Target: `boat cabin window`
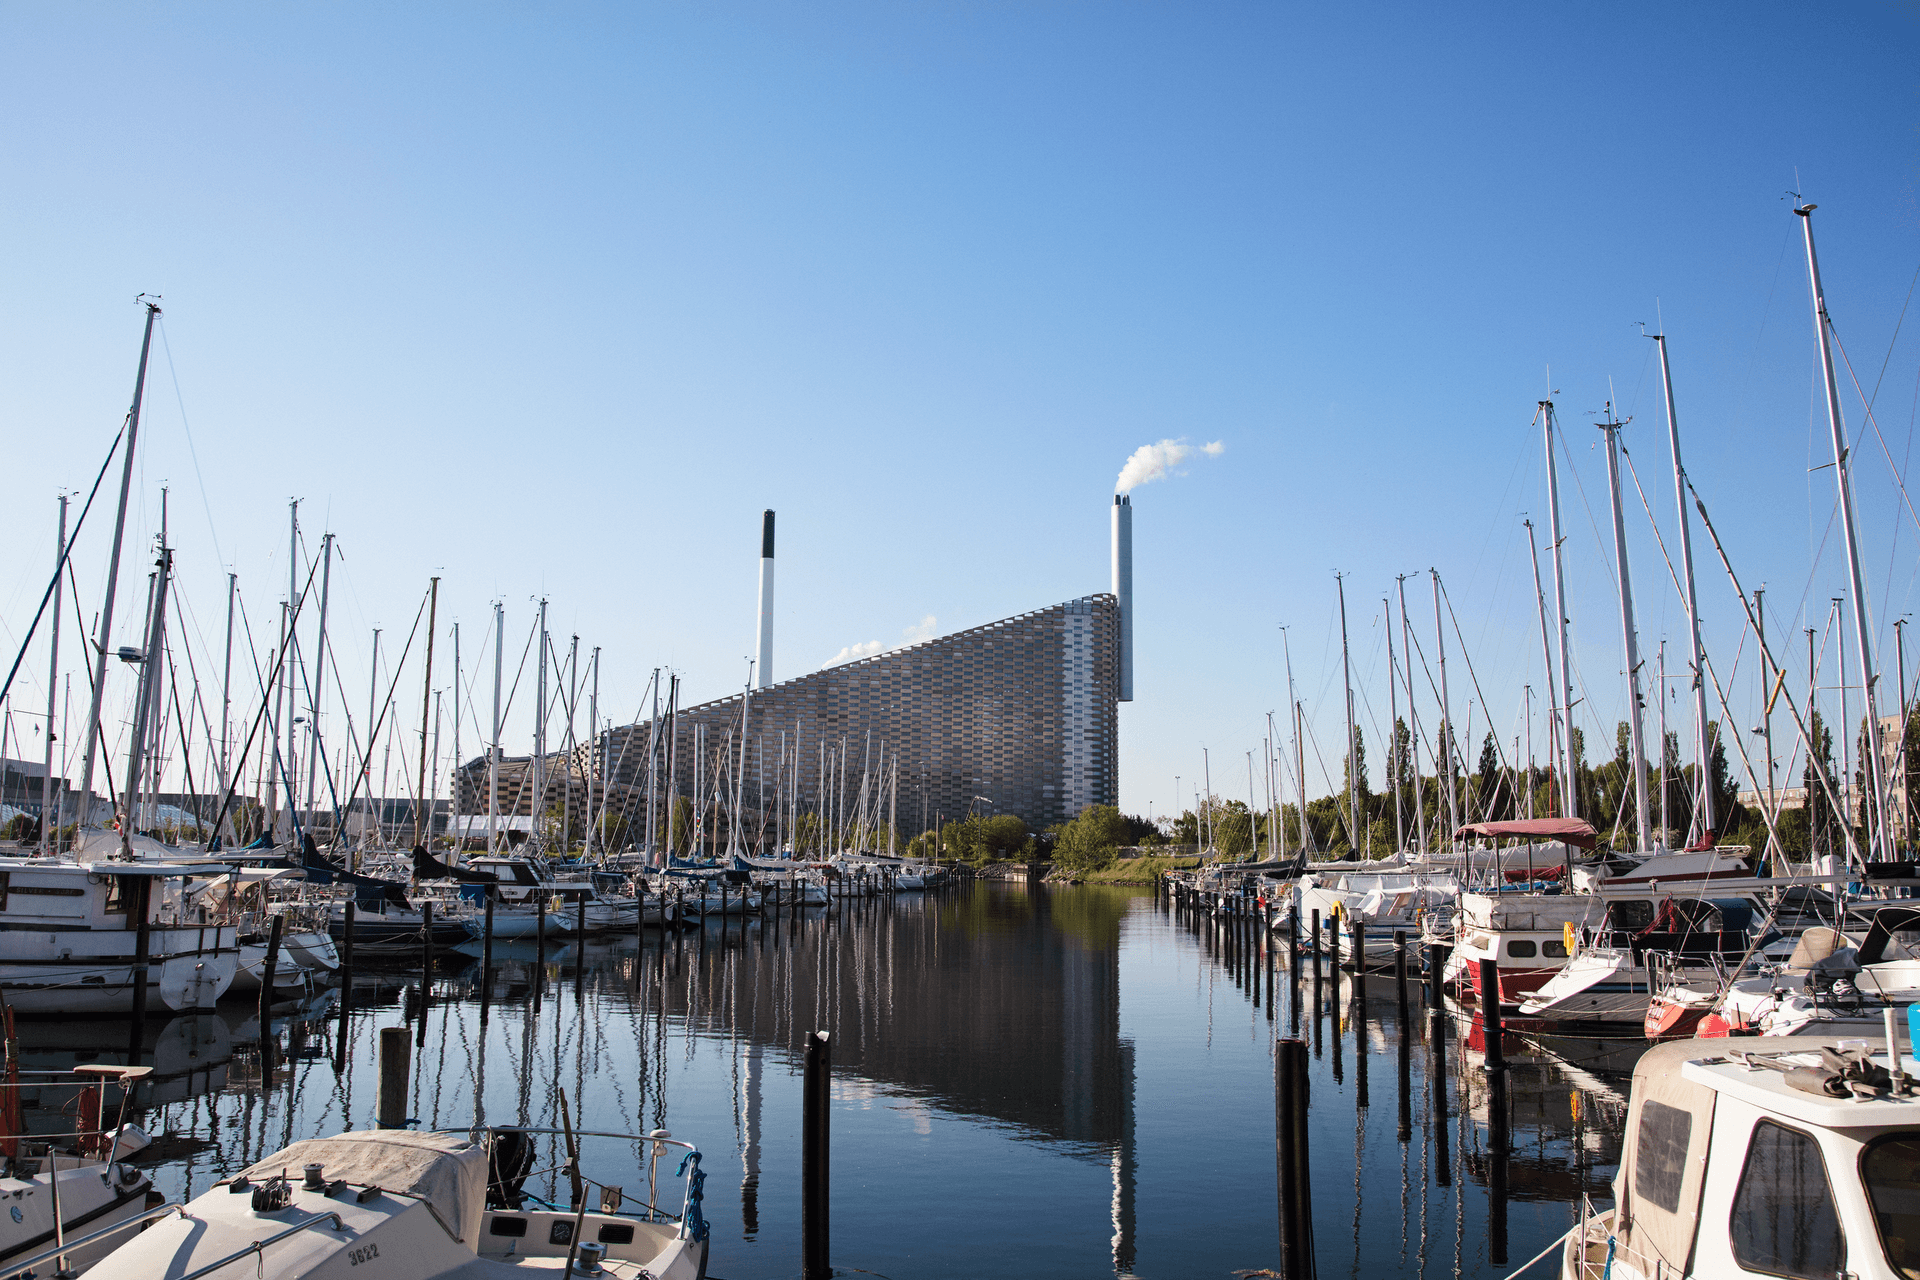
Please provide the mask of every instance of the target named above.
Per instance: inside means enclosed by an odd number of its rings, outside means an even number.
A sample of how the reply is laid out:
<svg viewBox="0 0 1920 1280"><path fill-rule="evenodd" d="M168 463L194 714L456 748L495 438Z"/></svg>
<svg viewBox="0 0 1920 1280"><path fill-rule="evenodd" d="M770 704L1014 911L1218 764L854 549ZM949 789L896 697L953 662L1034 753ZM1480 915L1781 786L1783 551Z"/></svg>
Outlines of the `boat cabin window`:
<svg viewBox="0 0 1920 1280"><path fill-rule="evenodd" d="M1644 930L1653 923L1655 916L1655 905L1649 900L1621 900L1609 903L1607 908L1609 927L1618 930Z"/></svg>
<svg viewBox="0 0 1920 1280"><path fill-rule="evenodd" d="M1691 1129L1692 1113L1652 1099L1644 1102L1637 1134L1634 1187L1638 1195L1669 1213L1678 1212Z"/></svg>
<svg viewBox="0 0 1920 1280"><path fill-rule="evenodd" d="M1860 1167L1887 1260L1896 1274L1911 1280L1920 1280L1920 1131L1884 1135L1868 1143L1861 1156Z"/></svg>
<svg viewBox="0 0 1920 1280"><path fill-rule="evenodd" d="M1547 941L1542 944L1542 955L1547 958L1564 959L1569 955L1564 941L1554 941Z"/></svg>
<svg viewBox="0 0 1920 1280"><path fill-rule="evenodd" d="M1763 1119L1753 1131L1730 1218L1729 1233L1735 1260L1746 1270L1805 1280L1828 1280L1846 1268L1847 1249L1821 1153L1814 1137Z"/></svg>
<svg viewBox="0 0 1920 1280"><path fill-rule="evenodd" d="M124 914L128 912L139 891L140 878L124 876L111 876L109 883L103 911L109 914Z"/></svg>
<svg viewBox="0 0 1920 1280"><path fill-rule="evenodd" d="M1530 940L1515 940L1507 943L1507 955L1512 958L1534 958L1537 953L1537 947L1535 942Z"/></svg>

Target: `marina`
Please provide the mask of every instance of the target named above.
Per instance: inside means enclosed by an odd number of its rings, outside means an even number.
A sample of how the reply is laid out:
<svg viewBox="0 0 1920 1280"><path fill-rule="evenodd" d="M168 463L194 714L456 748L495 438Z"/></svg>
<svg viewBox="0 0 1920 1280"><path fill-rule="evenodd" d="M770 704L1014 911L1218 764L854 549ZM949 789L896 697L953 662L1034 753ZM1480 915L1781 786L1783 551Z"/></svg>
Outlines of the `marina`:
<svg viewBox="0 0 1920 1280"><path fill-rule="evenodd" d="M149 1028L135 1119L155 1144L135 1160L170 1203L184 1203L278 1150L308 1138L375 1127L382 1029L406 1028L412 1057L405 1112L423 1131L542 1125L561 1095L593 1100L591 1128L642 1134L663 1128L702 1151L710 1275L789 1276L801 1271L801 1065L809 1030L832 1035L832 1263L886 1275L1194 1274L1273 1266L1277 1250L1275 1045L1295 1036L1310 1046L1314 1233L1322 1273L1498 1276L1569 1229L1583 1195L1605 1195L1618 1157L1626 1084L1605 1044L1582 1044L1567 1057L1512 1043L1505 1155L1496 1152L1473 1014L1448 1004L1438 1037L1416 974L1403 1010L1392 974L1290 973L1283 955L1246 930L1173 906L1150 890L979 883L767 917L556 947L543 967L525 942L495 943L496 979L481 983L471 945L444 957L423 1000L419 973L382 967L356 971L344 1022L341 990L274 1011L271 1085L264 1078L259 1023L242 1002ZM26 1022L26 1062L125 1055L125 1026L101 1023L97 1033ZM622 1152L583 1150L587 1178L634 1189ZM549 1145L529 1191L564 1208L570 1196ZM44 1088L28 1095L29 1128L57 1125L64 1091Z"/></svg>

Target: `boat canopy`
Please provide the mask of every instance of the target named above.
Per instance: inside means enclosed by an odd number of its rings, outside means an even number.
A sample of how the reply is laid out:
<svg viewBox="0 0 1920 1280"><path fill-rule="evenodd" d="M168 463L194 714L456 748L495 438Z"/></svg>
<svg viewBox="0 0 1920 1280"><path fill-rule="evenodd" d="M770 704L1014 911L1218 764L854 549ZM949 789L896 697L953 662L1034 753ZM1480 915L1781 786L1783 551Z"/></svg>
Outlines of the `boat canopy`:
<svg viewBox="0 0 1920 1280"><path fill-rule="evenodd" d="M1473 823L1462 826L1456 833L1456 839L1476 835L1491 839L1507 838L1537 840L1557 840L1587 850L1595 849L1598 838L1596 830L1584 820L1568 818L1537 818Z"/></svg>
<svg viewBox="0 0 1920 1280"><path fill-rule="evenodd" d="M1863 966L1884 960L1887 947L1895 933L1920 932L1920 909L1906 906L1887 906L1874 912L1868 930L1857 952L1857 963Z"/></svg>
<svg viewBox="0 0 1920 1280"><path fill-rule="evenodd" d="M471 1141L465 1132L420 1132L381 1130L352 1132L334 1137L299 1141L241 1171L239 1177L260 1181L300 1170L307 1164L321 1164L326 1179L379 1187L425 1199L458 1240L473 1248L483 1215L488 1176L486 1145Z"/></svg>
<svg viewBox="0 0 1920 1280"><path fill-rule="evenodd" d="M1690 1273L1717 1091L1682 1076L1687 1060L1701 1056L1697 1041L1681 1041L1648 1049L1635 1066L1625 1140L1615 1183L1617 1238L1627 1263L1643 1275L1653 1275L1664 1269L1681 1274Z"/></svg>

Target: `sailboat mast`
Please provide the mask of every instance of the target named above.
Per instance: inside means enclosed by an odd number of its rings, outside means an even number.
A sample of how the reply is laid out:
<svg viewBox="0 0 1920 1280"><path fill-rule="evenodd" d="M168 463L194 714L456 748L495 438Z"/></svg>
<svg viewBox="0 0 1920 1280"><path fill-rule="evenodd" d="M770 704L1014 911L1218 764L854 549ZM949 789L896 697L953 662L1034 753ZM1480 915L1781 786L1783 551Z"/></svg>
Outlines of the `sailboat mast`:
<svg viewBox="0 0 1920 1280"><path fill-rule="evenodd" d="M420 751L416 797L415 843L425 848L431 836L432 824L432 811L428 807L423 814L421 809L427 805L428 749L429 729L433 695L432 684L433 649L437 620L437 596L439 577L435 576L430 579L429 626L425 655Z"/></svg>
<svg viewBox="0 0 1920 1280"><path fill-rule="evenodd" d="M1549 531L1555 590L1559 663L1559 710L1564 718L1562 740L1567 765L1561 779L1563 817L1578 817L1572 708L1574 704L1569 653L1566 589L1562 550L1563 546L1557 478L1554 405L1549 399L1538 402L1543 424L1549 504Z"/></svg>
<svg viewBox="0 0 1920 1280"><path fill-rule="evenodd" d="M586 804L584 850L589 859L592 852L596 794L595 779L599 776L598 763L600 740L599 734L598 701L599 666L600 646L595 646L590 653L591 679L589 697L589 741L595 762L586 769Z"/></svg>
<svg viewBox="0 0 1920 1280"><path fill-rule="evenodd" d="M1450 847L1455 832L1460 828L1455 772L1456 746L1451 725L1445 642L1441 608L1439 579L1437 569L1430 568L1429 573L1433 590L1438 666L1440 689L1441 715L1436 766L1436 782L1446 783L1445 810L1448 821L1447 835Z"/></svg>
<svg viewBox="0 0 1920 1280"><path fill-rule="evenodd" d="M1640 660L1633 611L1618 458L1618 432L1624 424L1613 419L1610 403L1608 421L1597 425L1605 435L1610 500L1612 513L1621 621L1629 691L1629 745L1635 795L1635 818L1638 847L1642 852L1651 848L1646 765L1643 742L1643 704L1640 681Z"/></svg>
<svg viewBox="0 0 1920 1280"><path fill-rule="evenodd" d="M1397 575L1396 579L1402 632L1402 651L1405 658L1405 678L1409 704L1408 714L1409 730L1409 757L1414 795L1416 835L1415 845L1423 854L1428 851L1427 830L1424 808L1424 788L1419 762L1421 737L1419 727L1412 675L1412 646L1410 620L1406 606L1404 585L1408 575Z"/></svg>
<svg viewBox="0 0 1920 1280"><path fill-rule="evenodd" d="M531 762L533 786L530 825L536 848L544 849L544 838L540 835L546 804L546 727L548 714L547 681L548 636L547 629L547 600L543 597L539 602L537 671L533 758Z"/></svg>
<svg viewBox="0 0 1920 1280"><path fill-rule="evenodd" d="M299 661L297 626L301 601L298 510L299 499L290 499L290 520L287 655L282 667L285 744L282 768L286 775L286 805L291 817L299 802L297 786L298 755L297 751L299 684L297 665Z"/></svg>
<svg viewBox="0 0 1920 1280"><path fill-rule="evenodd" d="M121 857L132 860L131 840L136 823L135 814L143 759L158 681L159 652L171 564L171 552L162 536L157 563L155 588L141 667L141 681L135 705L135 722L130 736L126 796L121 818L120 835Z"/></svg>
<svg viewBox="0 0 1920 1280"><path fill-rule="evenodd" d="M315 801L320 749L319 720L326 666L327 625L330 595L330 575L331 553L334 537L333 533L325 533L322 546L323 560L321 569L322 589L316 640L316 655L309 713L309 747L306 803L308 827L312 825Z"/></svg>
<svg viewBox="0 0 1920 1280"><path fill-rule="evenodd" d="M45 745L46 768L43 777L41 801L41 821L42 851L49 854L55 851L60 820L60 808L52 798L52 789L56 778L55 763L56 724L59 675L59 643L67 533L68 495L59 496L59 510L49 660L49 675Z"/></svg>
<svg viewBox="0 0 1920 1280"><path fill-rule="evenodd" d="M1295 686L1290 657L1290 638L1287 628L1283 627L1283 652L1286 670L1292 726L1292 735L1296 769L1297 813L1301 852L1303 859L1312 846L1306 811L1306 787L1304 767L1304 744L1302 740L1300 707L1295 695Z"/></svg>
<svg viewBox="0 0 1920 1280"><path fill-rule="evenodd" d="M1878 820L1883 797L1882 764L1877 746L1878 725L1867 591L1862 570L1850 477L1849 459L1830 344L1830 319L1817 260L1811 216L1816 206L1810 203L1794 209L1802 220L1812 294L1813 315L1819 346L1849 574L1858 679L1862 690L1870 743L1862 762L1869 809L1862 815L1871 859L1891 860L1887 823ZM1843 738L1851 735L1850 727L1842 723Z"/></svg>
<svg viewBox="0 0 1920 1280"><path fill-rule="evenodd" d="M1545 598L1540 579L1537 543L1534 536L1534 527L1530 519L1522 522L1527 531L1543 651L1543 659L1549 697L1549 754L1554 772L1564 779L1567 772L1561 759L1558 720L1557 682L1555 678L1553 653L1547 619ZM1529 803L1531 806L1531 778L1529 788ZM1529 750L1529 768L1533 760Z"/></svg>
<svg viewBox="0 0 1920 1280"><path fill-rule="evenodd" d="M1397 749L1400 722L1397 707L1398 671L1392 637L1393 619L1391 600L1383 596L1383 615L1389 662L1390 721L1387 766L1388 780L1393 789L1395 824L1395 853L1405 853L1405 837L1401 787L1396 772L1397 763L1394 757Z"/></svg>
<svg viewBox="0 0 1920 1280"><path fill-rule="evenodd" d="M1362 836L1359 824L1358 787L1359 764L1350 665L1347 617L1344 599L1344 575L1336 573L1336 577L1342 644L1342 660L1347 746L1347 785L1349 818L1348 825L1349 837L1354 855L1359 856Z"/></svg>
<svg viewBox="0 0 1920 1280"><path fill-rule="evenodd" d="M144 301L147 314L133 397L128 416L122 479L104 596L99 617L90 710L86 728L79 796L81 825L88 820L96 746L101 737L100 726L119 567L123 545L126 515L131 486L146 372L154 320L161 310L156 303Z"/></svg>
<svg viewBox="0 0 1920 1280"><path fill-rule="evenodd" d="M496 602L494 623L495 647L491 733L489 749L488 786L488 819L487 834L489 855L498 852L498 804L500 760L501 710L504 610L503 602Z"/></svg>
<svg viewBox="0 0 1920 1280"><path fill-rule="evenodd" d="M1718 826L1710 777L1710 751L1707 704L1704 686L1704 652L1701 636L1691 539L1687 477L1681 455L1667 344L1664 334L1650 335L1657 344L1661 364L1679 524L1680 546L1690 647L1691 689L1694 703L1696 779L1699 786L1695 812L1700 815L1700 843L1712 845ZM1666 755L1664 733L1660 748L1664 771ZM1661 705L1664 718L1665 697L1663 684Z"/></svg>

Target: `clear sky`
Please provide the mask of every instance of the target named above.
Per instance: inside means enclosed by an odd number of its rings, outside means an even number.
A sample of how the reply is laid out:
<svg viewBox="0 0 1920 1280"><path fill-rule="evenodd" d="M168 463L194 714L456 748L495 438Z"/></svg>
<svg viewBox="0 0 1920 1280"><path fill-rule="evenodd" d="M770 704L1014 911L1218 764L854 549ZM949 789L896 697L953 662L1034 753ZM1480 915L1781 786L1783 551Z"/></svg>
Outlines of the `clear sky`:
<svg viewBox="0 0 1920 1280"><path fill-rule="evenodd" d="M543 594L560 639L603 648L602 715L630 720L653 667L672 664L695 700L738 687L753 643L759 510L780 512L777 675L811 671L847 647L975 624L1107 588L1107 509L1122 462L1162 438L1225 446L1136 491L1137 700L1121 712L1123 807L1164 813L1211 753L1215 790L1238 796L1270 708L1283 712L1282 625L1321 756L1337 780L1342 720L1334 571L1346 578L1361 719L1378 745L1387 702L1380 600L1398 575L1440 569L1485 698L1454 668L1455 716L1517 734L1523 685L1544 689L1521 515L1545 522L1537 401L1553 392L1566 434L1565 513L1576 657L1590 742L1607 743L1624 702L1597 417L1611 393L1633 420L1623 435L1672 546L1673 497L1656 367L1636 321L1667 327L1688 464L1747 586L1768 584L1780 634L1844 590L1814 346L1792 188L1814 201L1831 310L1898 468L1907 462L1920 390L1920 316L1902 313L1920 262L1914 5L743 4L64 6L0 4L1 400L6 446L0 634L9 662L47 579L57 492L86 489L129 400L144 291L164 296L119 612L132 642L162 483L169 483L187 632L206 680L232 569L263 649L286 581L286 501L299 497L306 536L339 535L333 618L342 680L364 708L371 628L390 654L437 573L443 622L460 621L469 679L495 599L505 600L509 667ZM1890 672L1892 620L1914 608L1920 531L1849 385L1866 575ZM1701 539L1707 640L1739 706L1751 708L1757 670L1732 590ZM1681 610L1636 497L1628 533L1645 646L1681 636ZM76 553L83 613L97 609L112 508L102 501ZM17 684L8 755L36 754L43 658ZM508 731L509 750L528 744L527 676ZM1431 586L1407 587L1432 654Z"/></svg>

